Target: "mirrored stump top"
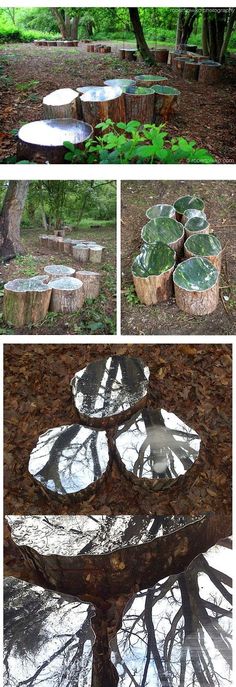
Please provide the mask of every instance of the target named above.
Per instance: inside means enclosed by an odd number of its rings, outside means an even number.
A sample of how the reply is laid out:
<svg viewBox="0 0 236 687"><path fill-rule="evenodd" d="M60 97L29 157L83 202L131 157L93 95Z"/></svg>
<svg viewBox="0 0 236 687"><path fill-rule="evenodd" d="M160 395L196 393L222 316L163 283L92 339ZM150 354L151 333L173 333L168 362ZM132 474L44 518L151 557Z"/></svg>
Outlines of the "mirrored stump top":
<svg viewBox="0 0 236 687"><path fill-rule="evenodd" d="M61 494L74 494L79 492L98 480L106 470L109 458L106 434L102 431L98 432L92 429L78 424L66 425L51 429L39 437L37 444L31 453L28 468L31 475L45 488L50 492Z"/></svg>
<svg viewBox="0 0 236 687"><path fill-rule="evenodd" d="M79 413L80 421L85 424L99 428L107 428L115 425L127 419L134 413L145 405L147 393L149 376L149 369L140 359L124 356L117 355L95 361L89 364L83 369L76 373L71 382L75 405Z"/></svg>
<svg viewBox="0 0 236 687"><path fill-rule="evenodd" d="M209 549L207 553L197 556L181 575L173 575L161 581L153 587L139 592L128 603L124 611L121 627L116 636L111 641L111 658L119 675L119 687L174 687L194 685L199 687L232 685L231 663L232 659L232 635L230 585L229 572L232 568L232 551L220 544Z"/></svg>
<svg viewBox="0 0 236 687"><path fill-rule="evenodd" d="M118 428L116 438L116 444L121 458L126 468L138 477L155 478L169 478L174 479L188 470L197 458L200 450L200 439L197 433L187 425L173 413L169 413L163 409L156 410L145 408L142 412L138 413L128 422Z"/></svg>
<svg viewBox="0 0 236 687"><path fill-rule="evenodd" d="M4 623L5 627L4 638L4 683L5 687L56 687L70 687L74 685L81 687L91 687L92 673L92 649L95 637L91 625L91 619L95 613L93 608L90 604L82 603L76 598L58 594L9 576L4 583L4 596L5 602Z"/></svg>

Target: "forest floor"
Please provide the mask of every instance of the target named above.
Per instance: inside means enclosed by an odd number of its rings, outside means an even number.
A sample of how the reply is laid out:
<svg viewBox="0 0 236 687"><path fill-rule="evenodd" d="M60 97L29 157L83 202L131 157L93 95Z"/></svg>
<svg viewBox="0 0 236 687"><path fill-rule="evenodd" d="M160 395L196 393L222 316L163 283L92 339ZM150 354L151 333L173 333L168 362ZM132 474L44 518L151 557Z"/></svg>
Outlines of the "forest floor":
<svg viewBox="0 0 236 687"><path fill-rule="evenodd" d="M224 335L235 334L236 290L236 201L235 182L161 181L122 181L121 261L122 267L122 301L121 328L122 334L131 335L180 335L185 334L214 335L219 334ZM139 304L133 287L131 271L132 260L139 252L141 241L141 228L148 221L145 215L146 210L157 203L173 204L179 196L194 194L201 197L205 202L205 210L211 229L220 240L224 251L220 285L221 287L219 304L216 310L210 315L198 317L188 315L178 309L174 297L165 303L155 306L147 306Z"/></svg>
<svg viewBox="0 0 236 687"><path fill-rule="evenodd" d="M115 42L111 54L105 55L85 52L86 46L69 49L53 47L40 48L30 44L14 44L1 46L0 57L2 67L1 84L3 92L0 113L3 122L0 137L0 163L16 153L17 131L25 123L43 118L42 98L55 89L70 87L75 88L89 84L101 85L105 79L133 77L139 73L156 73L168 77L168 84L180 89L181 93L180 105L175 117L166 127L170 136L183 136L189 140L195 140L198 146L205 146L218 163L236 163L235 118L235 69L232 65L226 67L225 77L222 82L216 86L201 84L197 82L188 82L173 73L167 65L149 67L139 58L134 62L120 61Z"/></svg>
<svg viewBox="0 0 236 687"><path fill-rule="evenodd" d="M0 266L0 334L54 335L67 334L79 334L83 335L94 334L114 334L116 330L116 232L115 228L103 226L97 229L90 227L75 229L67 235L71 238L77 238L96 241L105 247L102 264L84 264L75 263L73 256L66 253L62 254L58 252L51 253L50 249L40 245L39 236L44 233L43 229L23 229L21 235L26 254ZM43 273L44 267L50 263L57 264L63 264L77 270L84 269L90 269L101 273L101 290L97 299L85 301L82 309L74 313L65 314L49 312L43 322L39 324L22 328L14 328L4 324L2 317L3 295L3 283L16 278L29 277Z"/></svg>

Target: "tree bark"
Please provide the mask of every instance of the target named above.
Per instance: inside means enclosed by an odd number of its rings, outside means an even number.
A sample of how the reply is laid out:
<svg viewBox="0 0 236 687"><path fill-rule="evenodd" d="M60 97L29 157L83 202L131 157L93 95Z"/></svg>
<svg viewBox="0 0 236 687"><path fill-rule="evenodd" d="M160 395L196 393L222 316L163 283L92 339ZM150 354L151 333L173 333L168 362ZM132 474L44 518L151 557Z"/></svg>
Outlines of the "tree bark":
<svg viewBox="0 0 236 687"><path fill-rule="evenodd" d="M139 12L139 8L129 8L130 19L132 24L137 43L137 47L140 53L144 60L148 61L150 64L154 64L155 62L153 55L150 50L145 39L142 25L140 19Z"/></svg>
<svg viewBox="0 0 236 687"><path fill-rule="evenodd" d="M176 34L176 47L177 49L180 44L181 40L182 28L184 20L184 9L182 9L180 8L179 10L177 23Z"/></svg>
<svg viewBox="0 0 236 687"><path fill-rule="evenodd" d="M159 275L152 275L148 277L140 277L133 275L133 280L135 289L140 302L146 305L155 305L160 302L167 301L172 295L173 290L172 275L174 268L174 266L167 271Z"/></svg>
<svg viewBox="0 0 236 687"><path fill-rule="evenodd" d="M19 282L25 281L22 279L20 280L14 280L6 284L4 289L3 310L5 323L6 322L16 327L23 327L27 325L35 324L43 320L48 311L51 294L51 288L47 284L39 286L35 285L35 289L29 288L27 286L28 279L25 280L26 284L25 288L21 290L17 289Z"/></svg>
<svg viewBox="0 0 236 687"><path fill-rule="evenodd" d="M65 278L59 278L54 281L50 281L50 287L52 288L52 292L50 304L49 311L67 313L74 312L82 308L84 301L84 290L83 283L73 277L67 277Z"/></svg>
<svg viewBox="0 0 236 687"><path fill-rule="evenodd" d="M76 16L72 18L71 23L71 37L73 40L77 40L78 36L78 28L79 18L80 17Z"/></svg>
<svg viewBox="0 0 236 687"><path fill-rule="evenodd" d="M77 279L79 279L84 284L85 299L90 298L94 298L98 297L100 290L100 273L87 271L78 271L75 275Z"/></svg>
<svg viewBox="0 0 236 687"><path fill-rule="evenodd" d="M229 42L234 26L234 24L236 20L236 8L234 9L233 9L229 19L228 25L224 39L222 45L219 56L219 62L222 63L224 59L224 55L227 49Z"/></svg>
<svg viewBox="0 0 236 687"><path fill-rule="evenodd" d="M23 254L25 252L20 240L20 228L21 220L28 191L29 181L10 181L6 193L0 215L0 252L1 256L7 259L12 259L18 254Z"/></svg>
<svg viewBox="0 0 236 687"><path fill-rule="evenodd" d="M70 37L70 33L68 33L68 28L66 25L63 15L62 11L58 8L52 6L51 11L53 16L56 22L61 33L63 39L65 40Z"/></svg>
<svg viewBox="0 0 236 687"><path fill-rule="evenodd" d="M203 12L202 23L202 43L203 55L209 55L209 41L208 22L208 10L204 8Z"/></svg>

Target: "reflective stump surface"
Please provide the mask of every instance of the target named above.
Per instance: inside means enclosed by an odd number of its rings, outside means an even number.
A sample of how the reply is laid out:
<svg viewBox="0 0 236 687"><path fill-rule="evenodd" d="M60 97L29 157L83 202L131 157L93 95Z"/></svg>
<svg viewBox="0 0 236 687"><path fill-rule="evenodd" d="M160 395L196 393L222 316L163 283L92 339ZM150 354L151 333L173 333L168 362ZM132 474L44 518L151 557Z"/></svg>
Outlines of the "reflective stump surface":
<svg viewBox="0 0 236 687"><path fill-rule="evenodd" d="M122 417L128 417L139 408L145 405L148 385L149 373L149 368L143 364L141 360L135 358L117 355L90 363L87 367L77 372L71 382L75 405L83 422L90 424L96 427L105 427L122 421Z"/></svg>
<svg viewBox="0 0 236 687"><path fill-rule="evenodd" d="M181 575L173 575L163 580L153 587L140 592L129 601L124 612L121 628L111 642L111 657L119 675L118 687L190 687L223 687L232 685L231 666L232 662L231 591L232 579L228 576L232 566L232 552L228 547L229 540L224 540L223 545L213 547L204 555L199 555Z"/></svg>
<svg viewBox="0 0 236 687"><path fill-rule="evenodd" d="M29 463L29 473L48 490L60 494L70 494L79 492L100 478L105 471L108 463L108 451L107 440L104 432L98 432L77 424L72 425L66 425L51 429L39 437L37 444L31 453Z"/></svg>
<svg viewBox="0 0 236 687"><path fill-rule="evenodd" d="M145 408L141 413L137 413L131 420L118 428L116 442L118 450L125 467L139 477L156 478L176 478L187 471L196 459L199 453L200 445L200 439L196 432L189 427L173 413L168 413L165 409L155 410Z"/></svg>
<svg viewBox="0 0 236 687"><path fill-rule="evenodd" d="M12 577L5 578L4 589L5 605L4 687L71 687L91 687L92 669L92 647L94 643L94 633L91 626L91 618L95 615L92 605L84 603L73 597L67 597L20 580Z"/></svg>

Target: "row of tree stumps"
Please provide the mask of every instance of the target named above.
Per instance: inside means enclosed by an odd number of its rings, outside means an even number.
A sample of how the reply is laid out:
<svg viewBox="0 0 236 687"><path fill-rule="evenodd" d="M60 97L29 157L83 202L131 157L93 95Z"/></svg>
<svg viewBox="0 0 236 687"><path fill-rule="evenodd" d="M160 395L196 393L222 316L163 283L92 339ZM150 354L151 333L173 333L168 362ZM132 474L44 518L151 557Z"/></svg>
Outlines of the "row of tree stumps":
<svg viewBox="0 0 236 687"><path fill-rule="evenodd" d="M82 687L122 687L121 657L115 658L117 633L125 624L125 617L135 596L142 590L147 590L147 620L151 613L153 604L149 604L151 589L160 581L169 576L184 575L190 563L220 539L231 535L231 522L227 514L201 513L192 516L184 515L133 516L127 515L113 517L105 515L95 516L59 515L8 516L7 521L13 542L24 559L30 583L38 586L30 589L12 580L8 581L7 605L10 604L9 613L15 608L14 599L17 603L17 615L11 612L6 649L6 669L12 685L16 669L9 656L17 656L17 668L22 667L21 679L32 687L36 687L38 674L41 681L60 687L68 683L67 676ZM92 455L88 448L88 435L106 435L110 460L120 466L121 458L115 448L115 437L121 437L121 429L126 425L126 451L134 447L131 426L137 427L137 413L146 418L149 368L139 359L122 356L114 356L89 363L85 368L78 370L71 381L72 392L80 424L57 427L40 437L36 449L32 452L29 467L30 473L44 493L69 501L73 471L73 463L77 463L77 478L86 472L86 460L93 465L101 460L104 449L101 443L96 455L94 436L92 442ZM165 454L170 469L173 462L174 438L183 441L184 449L182 458L185 472L191 467L191 443L196 441L197 434L171 414L166 413L161 422L147 421L145 447L150 446L151 451L146 461L156 460L161 466ZM71 640L77 651L70 670L67 665L66 645L71 648ZM44 651L37 651L42 636L38 613L42 616L44 632ZM155 661L155 646L158 630L153 625L151 646ZM21 622L20 642L18 622L22 612L29 629ZM101 484L102 476L94 473L94 497L97 482ZM144 461L143 435L141 431L139 449ZM34 627L34 643L29 637L33 617ZM66 461L69 463L67 478L62 479ZM68 600L73 606L74 612L73 621L68 605ZM150 682L147 675L141 680L144 687ZM73 629L72 640L66 616ZM77 438L82 429L83 435L79 444ZM162 478L163 488L167 488L167 480ZM85 491L89 503L92 492ZM66 635L66 644L59 641ZM61 609L65 603L65 618ZM139 484L144 486L145 480L139 480ZM34 661L30 660L33 649ZM49 589L54 593L50 598Z"/></svg>
<svg viewBox="0 0 236 687"><path fill-rule="evenodd" d="M6 323L15 327L22 327L39 323L45 319L49 311L59 313L71 313L81 310L86 299L90 298L94 299L99 296L100 290L101 272L80 269L76 269L60 264L49 264L44 269L44 274L28 278L20 278L9 281L4 286L3 309L3 316ZM75 240L54 236L41 236L41 241L51 252L52 247L57 250L59 245L65 248L64 252L73 255L74 260L79 263L92 262L101 263L103 247L95 243L86 242L80 243Z"/></svg>
<svg viewBox="0 0 236 687"><path fill-rule="evenodd" d="M186 45L186 49L179 49L175 51L170 51L169 62L174 72L188 81L197 81L200 83L213 85L218 83L221 79L223 70L221 64L209 59L209 57L192 51L194 50L189 51Z"/></svg>
<svg viewBox="0 0 236 687"><path fill-rule="evenodd" d="M186 313L197 316L211 313L216 309L219 299L219 285L222 255L222 247L218 238L211 232L209 223L204 212L204 202L198 197L186 196L177 200L173 205L157 205L147 210L146 215L150 221L142 228L141 235L143 242L140 253L134 260L132 266L132 276L136 292L141 303L151 305L166 301L174 294L178 307Z"/></svg>
<svg viewBox="0 0 236 687"><path fill-rule="evenodd" d="M86 86L75 89L69 88L59 89L50 93L43 98L43 109L44 119L23 125L18 133L17 159L33 160L37 162L64 163L66 150L63 142L68 141L76 148L84 150L86 142L93 137L95 126L109 118L115 123L121 122L126 123L135 119L142 124L155 123L159 121L167 122L175 112L180 95L180 91L165 84L167 78L163 76L141 74L132 79L116 79L106 80L103 86Z"/></svg>

